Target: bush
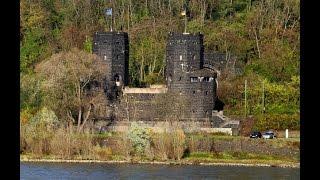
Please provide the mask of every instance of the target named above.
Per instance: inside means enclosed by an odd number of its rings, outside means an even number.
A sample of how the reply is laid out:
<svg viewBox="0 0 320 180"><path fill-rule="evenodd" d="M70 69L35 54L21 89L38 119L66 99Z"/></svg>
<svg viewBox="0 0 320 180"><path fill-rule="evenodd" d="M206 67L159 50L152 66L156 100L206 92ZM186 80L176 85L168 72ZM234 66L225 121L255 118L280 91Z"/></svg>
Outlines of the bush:
<svg viewBox="0 0 320 180"><path fill-rule="evenodd" d="M179 159L184 155L185 147L185 137L186 137L183 130L182 129L178 129L174 131L172 135L172 139L173 153L173 158L177 160L181 160Z"/></svg>
<svg viewBox="0 0 320 180"><path fill-rule="evenodd" d="M150 132L147 128L139 126L138 124L134 122L131 126L128 132L128 137L132 144L134 150L134 154L142 156L145 152L145 148L150 147L151 136L150 138L151 130Z"/></svg>
<svg viewBox="0 0 320 180"><path fill-rule="evenodd" d="M184 131L181 129L174 129L170 132L165 132L161 133L153 134L152 139L152 147L154 152L154 156L158 159L163 160L172 159L179 160L184 156L186 152L191 150L187 150L186 145L186 137Z"/></svg>
<svg viewBox="0 0 320 180"><path fill-rule="evenodd" d="M113 153L112 154L112 149L109 147L100 147L99 145L95 145L97 146L94 146L93 150L95 155L101 160L110 160Z"/></svg>
<svg viewBox="0 0 320 180"><path fill-rule="evenodd" d="M73 150L74 139L72 137L72 133L66 131L68 130L61 128L55 132L55 134L51 140L50 146L51 148L51 152L52 154L60 157L61 158L65 158L70 159L74 153Z"/></svg>
<svg viewBox="0 0 320 180"><path fill-rule="evenodd" d="M34 117L32 117L28 123L24 125L22 123L20 133L21 131L20 142L22 146L20 150L21 151L30 152L34 154L40 155L46 155L50 153L50 141L54 133L55 128L58 121L58 119L55 115L53 111L51 111L44 107L39 111L38 111Z"/></svg>
<svg viewBox="0 0 320 180"><path fill-rule="evenodd" d="M114 153L117 155L119 155L123 157L128 160L129 160L130 156L130 152L132 151L132 145L129 138L128 137L128 133L123 133L120 137L120 139L116 141L115 146Z"/></svg>
<svg viewBox="0 0 320 180"><path fill-rule="evenodd" d="M154 155L157 159L162 160L166 160L169 158L171 142L171 135L167 133L157 133L159 134L154 134L152 138L152 146L154 150Z"/></svg>

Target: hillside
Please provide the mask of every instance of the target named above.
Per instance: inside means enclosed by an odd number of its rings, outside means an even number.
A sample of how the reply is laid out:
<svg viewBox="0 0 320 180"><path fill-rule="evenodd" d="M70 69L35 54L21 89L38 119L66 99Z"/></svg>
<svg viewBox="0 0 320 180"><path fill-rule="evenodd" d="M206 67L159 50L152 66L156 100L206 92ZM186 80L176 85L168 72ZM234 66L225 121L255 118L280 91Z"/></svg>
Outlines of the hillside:
<svg viewBox="0 0 320 180"><path fill-rule="evenodd" d="M300 129L300 0L190 0L186 1L178 0L118 0L113 2L101 0L78 0L74 1L66 0L62 1L48 0L20 0L20 76L21 80L20 103L21 119L22 123L27 123L34 117L41 108L47 106L47 99L48 93L43 89L37 68L40 64L58 53L67 52L75 48L91 53L93 32L108 30L111 24L110 17L106 20L103 10L108 7L113 7L114 23L114 30L128 32L130 40L130 57L129 61L130 85L135 87L146 84L164 83L165 55L166 40L169 31L184 32L184 20L181 13L186 6L188 19L187 32L203 32L206 52L220 52L236 56L238 61L244 63L243 74L234 77L224 73L219 77L218 96L225 104L225 114L232 117L241 118L252 115L255 121L255 128L262 130L271 128L276 129ZM247 80L247 103L245 106L245 100L244 90L245 80ZM55 112L61 120L59 113Z"/></svg>

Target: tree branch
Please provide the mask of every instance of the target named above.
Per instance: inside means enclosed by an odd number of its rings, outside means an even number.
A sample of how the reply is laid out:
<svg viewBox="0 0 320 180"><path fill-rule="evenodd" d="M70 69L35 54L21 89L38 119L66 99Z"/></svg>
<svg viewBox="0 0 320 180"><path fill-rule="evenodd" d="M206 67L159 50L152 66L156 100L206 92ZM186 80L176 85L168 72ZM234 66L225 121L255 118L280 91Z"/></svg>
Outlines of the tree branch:
<svg viewBox="0 0 320 180"><path fill-rule="evenodd" d="M91 110L93 105L90 103L89 108L83 122L80 129L81 131L84 127L84 126L89 118L90 114L91 114Z"/></svg>

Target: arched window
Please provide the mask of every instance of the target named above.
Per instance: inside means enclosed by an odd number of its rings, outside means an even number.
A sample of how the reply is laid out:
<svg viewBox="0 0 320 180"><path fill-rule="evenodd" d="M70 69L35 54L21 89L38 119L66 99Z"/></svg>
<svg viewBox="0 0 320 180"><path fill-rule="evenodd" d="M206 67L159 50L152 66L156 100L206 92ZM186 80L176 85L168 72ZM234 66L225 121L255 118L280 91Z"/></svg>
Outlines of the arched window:
<svg viewBox="0 0 320 180"><path fill-rule="evenodd" d="M168 79L169 82L173 81L172 80L172 76L173 75L169 74Z"/></svg>
<svg viewBox="0 0 320 180"><path fill-rule="evenodd" d="M122 81L122 79L121 75L115 75L114 78L116 85L116 86L120 86Z"/></svg>

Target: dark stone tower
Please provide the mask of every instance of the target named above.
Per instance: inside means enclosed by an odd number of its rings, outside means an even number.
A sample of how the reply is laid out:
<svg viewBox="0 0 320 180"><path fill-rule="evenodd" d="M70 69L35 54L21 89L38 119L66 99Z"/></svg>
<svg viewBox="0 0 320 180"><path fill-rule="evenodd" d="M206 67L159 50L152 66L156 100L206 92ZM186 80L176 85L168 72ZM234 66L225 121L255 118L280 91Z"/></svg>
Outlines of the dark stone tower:
<svg viewBox="0 0 320 180"><path fill-rule="evenodd" d="M124 32L95 32L93 39L93 52L102 58L107 64L107 75L105 83L106 91L108 99L112 101L113 100L117 99L118 93L122 92L121 91L122 87L128 84L128 77L129 75L128 70L129 48L129 43L128 34Z"/></svg>
<svg viewBox="0 0 320 180"><path fill-rule="evenodd" d="M173 33L169 33L167 44L166 65L167 83L168 87L173 89L177 88L176 86L184 82L180 80L190 72L194 71L202 68L204 59L203 58L204 52L203 39L203 35L199 33L200 34L187 34Z"/></svg>
<svg viewBox="0 0 320 180"><path fill-rule="evenodd" d="M211 113L214 107L216 96L216 72L212 71L211 69L203 68L204 54L203 35L199 33L197 34L191 34L169 33L166 54L166 75L168 90L168 92L174 92L183 96L189 101L187 110L184 114L184 118L204 118L211 117Z"/></svg>

